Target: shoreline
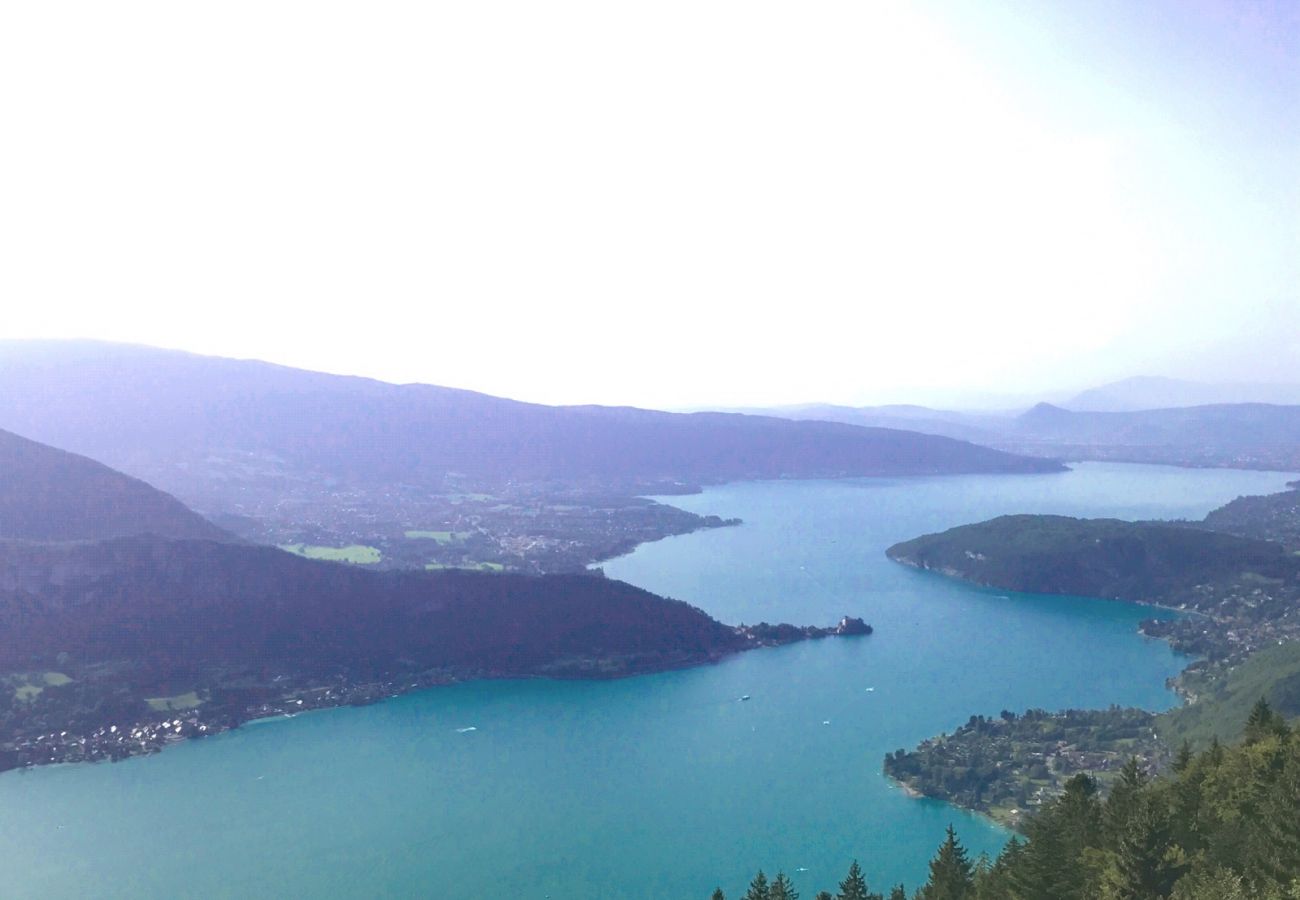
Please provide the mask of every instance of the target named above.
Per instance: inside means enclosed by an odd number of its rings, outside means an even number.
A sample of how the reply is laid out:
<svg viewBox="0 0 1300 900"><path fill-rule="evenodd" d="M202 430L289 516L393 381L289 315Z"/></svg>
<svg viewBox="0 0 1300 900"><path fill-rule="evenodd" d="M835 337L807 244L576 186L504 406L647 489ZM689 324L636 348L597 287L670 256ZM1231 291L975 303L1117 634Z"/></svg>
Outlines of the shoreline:
<svg viewBox="0 0 1300 900"><path fill-rule="evenodd" d="M382 680L305 685L279 697L238 709L218 708L215 715L204 716L202 705L186 709L158 711L158 716L123 724L104 724L89 733L51 732L31 738L19 738L0 751L0 774L49 766L112 762L159 753L171 745L224 733L252 724L263 724L309 712L353 706L368 706L416 692L477 681L510 680L609 681L715 665L750 651L773 648L807 640L870 635L870 625L860 624L863 632L844 623L827 629L814 626L734 626L735 634L746 641L731 648L697 655L666 656L652 661L609 657L586 660L580 668L555 668L549 671L514 672L479 669L431 669L409 676Z"/></svg>
<svg viewBox="0 0 1300 900"><path fill-rule="evenodd" d="M988 591L1014 593L1047 598L1073 597L1163 610L1181 617L1194 617L1231 627L1231 622L1225 623L1202 611L1175 607L1155 602L1083 595L1027 592L985 583L962 576L955 571L928 567L907 557L890 555L892 561L924 573L950 579ZM1185 684L1185 677L1196 668L1211 663L1210 656L1178 650L1172 634L1149 634L1144 627L1152 619L1144 619L1135 630L1144 639L1162 641L1173 651L1186 659L1186 664L1174 675L1165 680L1165 687L1178 698L1178 704L1160 712L1148 711L1155 717L1178 709L1186 709L1196 703L1199 697L1190 693ZM1023 833L1016 823L1003 821L989 812L960 803L956 799L926 794L887 773L882 773L914 799L928 799L946 803L967 812L981 816L1017 834ZM1154 740L1166 751L1170 751L1166 738L1157 733ZM922 738L923 743L931 738Z"/></svg>
<svg viewBox="0 0 1300 900"><path fill-rule="evenodd" d="M915 800L927 800L946 804L983 819L1000 828L1018 835L1024 833L1010 822L1004 822L992 814L983 810L967 807L941 797L936 797L925 794L907 783L887 773L882 771L882 776L909 798Z"/></svg>

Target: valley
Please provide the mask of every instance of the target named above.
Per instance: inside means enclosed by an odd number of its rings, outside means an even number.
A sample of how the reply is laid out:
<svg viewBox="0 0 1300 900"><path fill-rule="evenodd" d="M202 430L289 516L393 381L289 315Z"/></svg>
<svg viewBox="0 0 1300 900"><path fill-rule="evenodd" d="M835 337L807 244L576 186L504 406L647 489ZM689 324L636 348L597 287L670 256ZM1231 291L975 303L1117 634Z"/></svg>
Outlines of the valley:
<svg viewBox="0 0 1300 900"><path fill-rule="evenodd" d="M833 882L856 855L873 884L923 881L926 857L950 821L974 853L999 851L1008 832L948 804L910 799L882 775L883 755L967 720L972 712L1129 706L1161 711L1178 701L1162 684L1187 664L1165 644L1140 637L1136 626L1161 611L1098 600L998 595L891 563L882 551L901 539L998 513L1028 510L1078 516L1199 517L1237 495L1272 493L1293 475L1089 464L1059 474L738 482L659 499L698 515L742 518L744 525L669 537L602 564L608 577L685 601L719 622L836 622L846 612L874 625L872 637L808 641L727 656L719 663L616 679L498 678L456 682L363 705L319 709L304 715L273 704L269 716L207 738L166 743L166 752L107 765L37 766L0 775L0 830L25 862L0 874L0 893L67 896L91 878L108 881L110 898L181 881L198 893L218 893L235 883L256 896L293 890L405 894L434 878L451 895L585 896L705 896L715 883L740 896L756 864L785 866L801 884ZM754 814L726 829L704 826L727 815L743 795ZM146 698L182 697L188 685L150 688ZM192 712L154 711L148 722L183 722ZM159 829L121 829L122 816L159 823ZM314 563L357 575L384 576L367 568ZM231 822L215 847L208 821ZM628 867L653 874L650 885L627 877ZM347 835L350 853L337 852L339 835ZM195 865L192 847L213 865Z"/></svg>

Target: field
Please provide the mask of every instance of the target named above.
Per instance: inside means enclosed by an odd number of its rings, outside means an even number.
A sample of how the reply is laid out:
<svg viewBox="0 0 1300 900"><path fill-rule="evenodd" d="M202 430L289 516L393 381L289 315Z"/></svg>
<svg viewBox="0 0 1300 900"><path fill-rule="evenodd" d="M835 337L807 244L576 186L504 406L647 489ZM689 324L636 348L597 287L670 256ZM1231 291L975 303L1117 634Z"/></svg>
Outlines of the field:
<svg viewBox="0 0 1300 900"><path fill-rule="evenodd" d="M418 530L409 530L405 532L405 537L409 539L430 539L436 541L440 544L448 544L463 540L463 535L452 531Z"/></svg>
<svg viewBox="0 0 1300 900"><path fill-rule="evenodd" d="M34 699L42 693L46 687L59 687L70 683L74 680L62 672L48 671L43 673L19 675L7 680L13 687L15 699L26 702Z"/></svg>
<svg viewBox="0 0 1300 900"><path fill-rule="evenodd" d="M312 559L362 564L374 564L381 561L383 555L377 548L364 545L351 545L339 547L299 544L285 544L279 546L282 550Z"/></svg>
<svg viewBox="0 0 1300 900"><path fill-rule="evenodd" d="M435 571L453 569L464 569L497 572L501 572L505 570L502 564L491 562L467 562L457 565L450 565L438 563L429 563L425 565L425 569L429 571Z"/></svg>
<svg viewBox="0 0 1300 900"><path fill-rule="evenodd" d="M155 711L169 711L191 709L201 705L202 701L196 692L191 691L186 693L169 697L149 698L146 701L151 709Z"/></svg>

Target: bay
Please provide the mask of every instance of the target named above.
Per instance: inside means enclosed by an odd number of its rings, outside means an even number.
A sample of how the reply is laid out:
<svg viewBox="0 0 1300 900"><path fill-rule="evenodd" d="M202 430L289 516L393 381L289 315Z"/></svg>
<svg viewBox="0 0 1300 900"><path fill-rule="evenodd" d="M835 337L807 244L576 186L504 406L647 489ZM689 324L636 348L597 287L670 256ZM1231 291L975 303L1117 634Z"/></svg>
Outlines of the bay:
<svg viewBox="0 0 1300 900"><path fill-rule="evenodd" d="M429 690L365 708L331 710L261 723L122 763L43 768L0 775L0 897L317 897L704 898L718 884L736 898L755 868L785 869L805 896L833 886L855 856L877 890L901 879L914 888L949 822L973 851L995 852L1007 836L1001 828L939 802L908 798L880 774L883 754L962 723L973 713L1118 704L1164 709L1176 701L1163 685L1186 661L1134 630L1153 611L1094 599L1032 596L981 590L891 564L882 553L894 541L1003 513L1038 512L1129 518L1196 517L1238 495L1278 491L1291 476L1275 473L1082 463L1056 475L739 483L664 501L702 513L741 517L745 524L658 541L603 566L608 574L697 605L725 621L831 623L843 614L861 615L877 628L871 637L819 641L745 654L714 666L611 682L483 682Z"/></svg>

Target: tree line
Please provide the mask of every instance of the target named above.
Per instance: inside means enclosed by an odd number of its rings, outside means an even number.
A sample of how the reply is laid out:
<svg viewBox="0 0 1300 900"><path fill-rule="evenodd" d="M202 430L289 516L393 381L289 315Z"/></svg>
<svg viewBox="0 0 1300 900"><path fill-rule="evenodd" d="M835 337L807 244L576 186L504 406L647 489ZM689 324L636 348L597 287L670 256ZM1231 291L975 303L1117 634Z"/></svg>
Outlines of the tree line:
<svg viewBox="0 0 1300 900"><path fill-rule="evenodd" d="M1069 780L1062 795L1050 801L1027 823L1023 837L1013 837L995 860L984 856L972 860L951 827L930 864L928 881L910 895L900 884L883 894L871 891L856 860L835 893L819 891L814 900L1300 900L1300 736L1262 700L1252 709L1242 742L1231 749L1216 742L1197 755L1184 744L1167 775L1151 779L1134 758L1129 760L1104 798L1092 776L1080 773ZM752 881L742 900L799 900L800 895L783 872L770 881L761 870ZM712 900L726 900L721 889L713 891Z"/></svg>

